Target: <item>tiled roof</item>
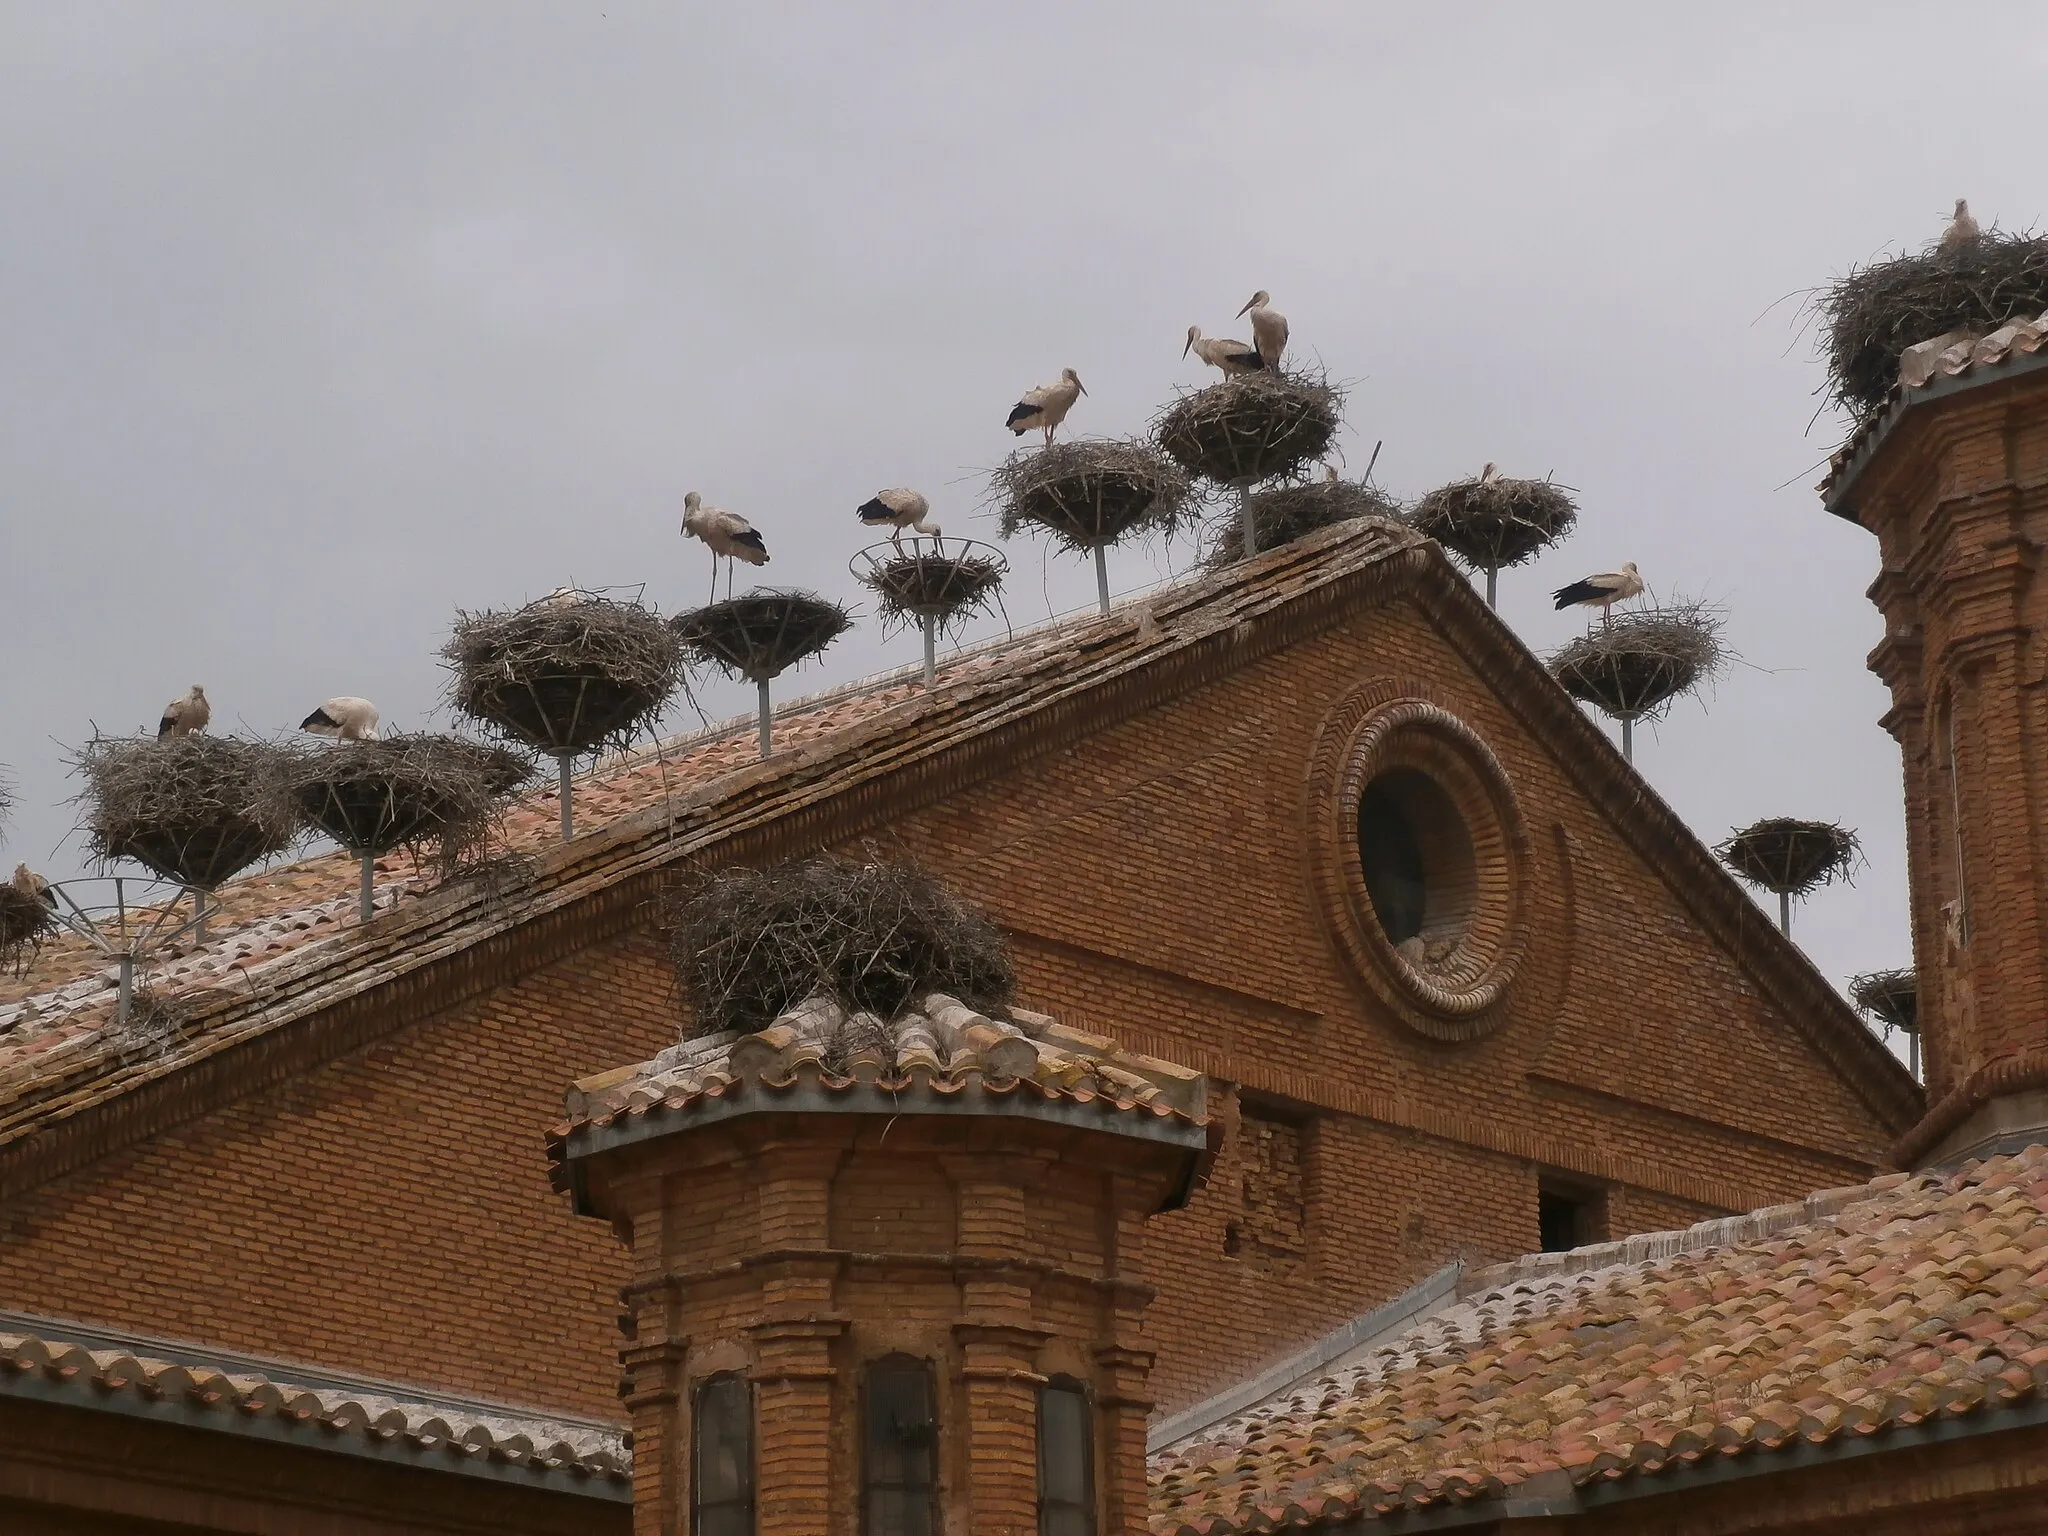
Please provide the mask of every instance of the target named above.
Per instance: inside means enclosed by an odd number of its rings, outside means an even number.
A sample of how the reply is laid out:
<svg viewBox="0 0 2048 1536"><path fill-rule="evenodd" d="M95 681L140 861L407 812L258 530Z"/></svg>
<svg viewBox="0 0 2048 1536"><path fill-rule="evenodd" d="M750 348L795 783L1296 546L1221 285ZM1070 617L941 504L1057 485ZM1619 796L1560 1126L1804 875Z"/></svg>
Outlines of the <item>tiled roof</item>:
<svg viewBox="0 0 2048 1536"><path fill-rule="evenodd" d="M197 1428L281 1438L317 1449L402 1459L405 1463L492 1476L511 1468L542 1485L617 1500L630 1499L630 1452L619 1429L532 1414L500 1404L463 1404L427 1393L424 1402L396 1383L296 1384L284 1371L255 1369L238 1357L212 1362L186 1348L164 1348L182 1359L161 1359L153 1340L115 1346L97 1329L80 1329L88 1338L71 1338L58 1320L0 1319L0 1394L143 1416Z"/></svg>
<svg viewBox="0 0 2048 1536"><path fill-rule="evenodd" d="M1985 1430L2000 1427L1999 1410L2038 1406L2048 1366L2048 1146L1943 1174L1896 1174L1794 1205L1570 1254L1549 1254L1469 1278L1461 1299L1362 1359L1159 1453L1152 1459L1152 1530L1208 1536L1463 1506L1477 1512L1532 1485L1567 1488L1567 1503L1606 1493L1661 1491L1671 1479L1756 1457L1756 1471L1775 1471L1770 1452L1844 1445L1974 1416Z"/></svg>
<svg viewBox="0 0 2048 1536"><path fill-rule="evenodd" d="M563 1161L621 1134L661 1134L708 1113L784 1108L801 1089L848 1101L871 1092L888 1113L916 1114L938 1108L971 1108L976 1101L1059 1103L1083 1108L1105 1128L1140 1130L1149 1122L1179 1129L1192 1146L1206 1143L1205 1078L1195 1071L1123 1049L1113 1041L1020 1008L994 1019L936 992L891 1022L847 1011L822 996L808 999L756 1033L721 1032L682 1042L648 1061L582 1080L567 1095L568 1118L548 1138L558 1185L569 1183Z"/></svg>
<svg viewBox="0 0 2048 1536"><path fill-rule="evenodd" d="M1830 457L1828 473L1818 488L1832 510L1877 446L1905 411L1951 381L1972 382L2004 364L2013 363L2048 350L2048 310L2035 318L2012 321L1984 335L1968 330L1950 332L1906 348L1900 355L1899 380L1886 402L1863 419L1849 437Z"/></svg>

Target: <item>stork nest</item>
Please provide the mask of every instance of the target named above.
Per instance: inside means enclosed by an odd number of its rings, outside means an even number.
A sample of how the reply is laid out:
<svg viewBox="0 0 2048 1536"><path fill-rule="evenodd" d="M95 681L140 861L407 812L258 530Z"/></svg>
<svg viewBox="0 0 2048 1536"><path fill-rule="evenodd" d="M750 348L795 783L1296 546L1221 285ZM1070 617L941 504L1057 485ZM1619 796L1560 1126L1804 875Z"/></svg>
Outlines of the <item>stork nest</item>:
<svg viewBox="0 0 2048 1536"><path fill-rule="evenodd" d="M850 611L816 594L797 590L756 589L741 596L682 613L669 622L684 651L695 661L717 665L734 675L758 682L773 678L790 667L815 656L853 626Z"/></svg>
<svg viewBox="0 0 2048 1536"><path fill-rule="evenodd" d="M422 864L427 843L433 844L443 871L452 872L487 854L505 796L532 776L532 760L508 749L440 734L393 735L376 742L342 742L326 748L299 748L281 765L264 803L267 814L284 826L310 825L352 852L382 854L403 846Z"/></svg>
<svg viewBox="0 0 2048 1536"><path fill-rule="evenodd" d="M1134 531L1172 533L1192 519L1196 506L1192 485L1181 469L1144 442L1087 438L1014 453L992 473L992 490L1000 508L999 533L1007 540L1028 525L1040 526L1070 550L1086 551L1115 544Z"/></svg>
<svg viewBox="0 0 2048 1536"><path fill-rule="evenodd" d="M862 574L860 579L876 593L884 620L903 622L931 617L943 632L957 626L975 613L988 611L996 601L1005 572L1001 561L987 556L911 552L880 560Z"/></svg>
<svg viewBox="0 0 2048 1536"><path fill-rule="evenodd" d="M1565 536L1576 522L1577 506L1565 490L1550 481L1500 477L1487 483L1475 477L1448 484L1421 497L1409 516L1410 524L1476 569L1499 571L1522 563Z"/></svg>
<svg viewBox="0 0 2048 1536"><path fill-rule="evenodd" d="M1548 669L1567 693L1617 719L1657 718L1680 695L1714 679L1726 664L1727 653L1720 639L1721 613L1705 604L1681 603L1665 607L1625 612L1567 644L1548 660Z"/></svg>
<svg viewBox="0 0 2048 1536"><path fill-rule="evenodd" d="M290 845L298 831L264 814L265 796L293 750L273 743L198 733L180 737L96 738L73 759L87 786L81 794L88 856L100 866L131 859L161 877L191 888L210 890Z"/></svg>
<svg viewBox="0 0 2048 1536"><path fill-rule="evenodd" d="M1186 471L1223 485L1252 484L1286 477L1326 454L1340 425L1342 394L1322 376L1256 371L1181 395L1156 419L1153 432L1161 448Z"/></svg>
<svg viewBox="0 0 2048 1536"><path fill-rule="evenodd" d="M1815 305L1827 332L1827 359L1833 400L1860 417L1883 405L1897 382L1900 353L1907 348L1959 329L1983 334L2013 320L2034 317L2048 309L2048 238L1986 230L1978 239L1945 249L1939 246L1857 267L1819 294Z"/></svg>
<svg viewBox="0 0 2048 1536"><path fill-rule="evenodd" d="M1918 1032L1917 1007L1917 974L1912 968L1863 973L1852 978L1848 989L1851 1000L1861 1011L1885 1025L1910 1035Z"/></svg>
<svg viewBox="0 0 2048 1536"><path fill-rule="evenodd" d="M457 709L517 743L553 755L579 756L629 744L641 723L660 711L681 681L682 659L673 633L656 612L638 603L585 595L570 603L539 602L514 611L461 613L442 655L454 673L449 697Z"/></svg>
<svg viewBox="0 0 2048 1536"><path fill-rule="evenodd" d="M0 766L0 838L4 838L5 831L15 804L15 786L11 774L4 766Z"/></svg>
<svg viewBox="0 0 2048 1536"><path fill-rule="evenodd" d="M984 1012L1005 1007L1014 996L1015 978L1005 939L988 917L930 875L912 866L822 856L785 862L766 869L729 869L670 895L664 917L680 991L693 1016L695 1032L757 1031L806 998L823 994L852 1014L864 1012L889 1021L932 991L947 993Z"/></svg>
<svg viewBox="0 0 2048 1536"><path fill-rule="evenodd" d="M1402 519L1400 503L1372 486L1352 482L1324 480L1256 492L1248 497L1260 552L1298 540L1323 528L1356 518ZM1243 560L1243 522L1235 507L1218 520L1207 562L1214 569Z"/></svg>
<svg viewBox="0 0 2048 1536"><path fill-rule="evenodd" d="M1861 848L1854 832L1832 823L1772 817L1735 832L1713 851L1740 879L1774 893L1802 896L1821 886L1846 879Z"/></svg>
<svg viewBox="0 0 2048 1536"><path fill-rule="evenodd" d="M57 915L38 898L20 890L9 882L0 879L0 971L12 971L17 978L24 976L44 940L57 926Z"/></svg>

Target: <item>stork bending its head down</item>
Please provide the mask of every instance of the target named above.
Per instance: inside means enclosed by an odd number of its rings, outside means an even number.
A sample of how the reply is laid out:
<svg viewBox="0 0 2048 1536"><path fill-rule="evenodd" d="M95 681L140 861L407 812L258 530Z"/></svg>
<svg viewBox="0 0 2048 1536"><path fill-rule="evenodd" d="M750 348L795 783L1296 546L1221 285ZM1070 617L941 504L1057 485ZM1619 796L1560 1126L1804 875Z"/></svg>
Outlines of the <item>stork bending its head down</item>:
<svg viewBox="0 0 2048 1536"><path fill-rule="evenodd" d="M327 700L301 722L301 731L347 741L377 741L381 716L379 710L369 700L356 696L335 696Z"/></svg>
<svg viewBox="0 0 2048 1536"><path fill-rule="evenodd" d="M1640 594L1645 587L1634 562L1625 562L1618 571L1596 573L1558 590L1553 594L1557 610L1570 606L1597 607L1601 609L1603 625L1610 622L1612 605Z"/></svg>
<svg viewBox="0 0 2048 1536"><path fill-rule="evenodd" d="M883 490L857 508L857 516L863 525L874 528L890 528L890 540L900 552L903 532L907 529L935 540L941 536L940 526L929 520L929 504L925 495L913 489L900 487Z"/></svg>
<svg viewBox="0 0 2048 1536"><path fill-rule="evenodd" d="M205 729L210 721L211 713L210 704L201 685L194 683L186 694L165 706L159 724L158 739L182 737Z"/></svg>
<svg viewBox="0 0 2048 1536"><path fill-rule="evenodd" d="M1005 425L1019 437L1033 428L1042 428L1047 447L1051 445L1055 428L1062 423L1080 395L1086 394L1076 371L1070 367L1063 369L1059 382L1035 387L1026 391L1012 408Z"/></svg>
<svg viewBox="0 0 2048 1536"><path fill-rule="evenodd" d="M728 510L703 506L700 493L693 491L686 493L681 531L684 536L697 538L709 547L713 555L711 601L715 599L719 559L738 560L756 566L765 565L770 560L762 535L744 518ZM731 592L731 572L728 566L728 596Z"/></svg>
<svg viewBox="0 0 2048 1536"><path fill-rule="evenodd" d="M1261 365L1259 354L1255 347L1238 340L1204 337L1198 326L1190 326L1183 357L1191 351L1204 363L1216 368L1227 377L1242 373L1257 371Z"/></svg>
<svg viewBox="0 0 2048 1536"><path fill-rule="evenodd" d="M18 863L13 873L11 884L16 891L53 911L57 910L58 904L57 897L48 880L32 870L24 863Z"/></svg>
<svg viewBox="0 0 2048 1536"><path fill-rule="evenodd" d="M1249 316L1259 365L1267 371L1277 372L1288 341L1289 329L1286 316L1271 307L1269 293L1262 289L1257 291L1239 312L1239 316Z"/></svg>

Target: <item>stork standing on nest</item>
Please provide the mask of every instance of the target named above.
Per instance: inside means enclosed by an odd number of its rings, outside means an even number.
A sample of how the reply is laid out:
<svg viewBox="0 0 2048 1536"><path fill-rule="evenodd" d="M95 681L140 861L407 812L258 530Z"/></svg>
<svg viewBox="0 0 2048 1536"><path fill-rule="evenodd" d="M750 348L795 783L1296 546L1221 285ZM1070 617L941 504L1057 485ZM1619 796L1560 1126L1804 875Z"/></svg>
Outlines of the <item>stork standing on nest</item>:
<svg viewBox="0 0 2048 1536"><path fill-rule="evenodd" d="M1017 437L1034 428L1042 428L1046 446L1051 445L1055 428L1062 423L1080 395L1087 394L1074 368L1063 368L1059 382L1035 387L1026 391L1012 408L1005 424Z"/></svg>
<svg viewBox="0 0 2048 1536"><path fill-rule="evenodd" d="M1255 347L1238 340L1219 338L1204 338L1198 326L1190 326L1183 357L1191 351L1204 363L1216 368L1227 377L1259 370L1261 365L1260 356Z"/></svg>
<svg viewBox="0 0 2048 1536"><path fill-rule="evenodd" d="M1477 483L1481 485L1489 485L1497 481L1500 477L1497 464L1489 460L1483 467Z"/></svg>
<svg viewBox="0 0 2048 1536"><path fill-rule="evenodd" d="M18 863L13 873L11 883L14 889L24 896L41 904L53 912L57 910L58 904L56 895L50 883L46 878L30 869L25 863Z"/></svg>
<svg viewBox="0 0 2048 1536"><path fill-rule="evenodd" d="M158 739L183 737L205 729L211 719L211 708L201 685L194 683L186 694L165 706L159 724Z"/></svg>
<svg viewBox="0 0 2048 1536"><path fill-rule="evenodd" d="M761 535L745 518L728 510L703 506L700 493L691 490L685 498L681 531L684 536L698 538L712 550L713 568L710 601L715 599L719 559L743 561L754 566L766 565L770 558ZM731 596L731 570L728 566L728 595Z"/></svg>
<svg viewBox="0 0 2048 1536"><path fill-rule="evenodd" d="M1553 593L1556 609L1561 610L1569 606L1596 607L1601 609L1603 626L1611 622L1611 609L1614 604L1636 596L1644 590L1644 584L1634 562L1625 562L1618 571L1594 573Z"/></svg>
<svg viewBox="0 0 2048 1536"><path fill-rule="evenodd" d="M1943 251L1954 250L1973 243L1981 238L1982 231L1978 221L1972 216L1966 199L1960 198L1956 200L1952 218L1940 238L1939 245Z"/></svg>
<svg viewBox="0 0 2048 1536"><path fill-rule="evenodd" d="M929 520L929 502L923 494L911 488L891 488L880 491L856 510L862 525L872 528L889 528L891 541L900 553L903 532L907 529L936 541L941 535L940 526Z"/></svg>
<svg viewBox="0 0 2048 1536"><path fill-rule="evenodd" d="M377 707L366 699L355 696L335 696L327 700L301 722L301 731L345 741L377 741L381 716Z"/></svg>
<svg viewBox="0 0 2048 1536"><path fill-rule="evenodd" d="M1268 292L1262 289L1257 291L1239 312L1239 316L1249 316L1259 365L1265 370L1277 373L1289 338L1289 329L1286 317L1271 306Z"/></svg>

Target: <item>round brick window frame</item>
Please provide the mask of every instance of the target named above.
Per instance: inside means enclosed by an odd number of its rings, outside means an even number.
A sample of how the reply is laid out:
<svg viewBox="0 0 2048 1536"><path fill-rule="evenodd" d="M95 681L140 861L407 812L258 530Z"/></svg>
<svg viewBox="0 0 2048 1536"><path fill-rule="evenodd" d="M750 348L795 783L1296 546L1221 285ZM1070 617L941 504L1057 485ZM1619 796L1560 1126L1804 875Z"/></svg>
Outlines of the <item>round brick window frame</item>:
<svg viewBox="0 0 2048 1536"><path fill-rule="evenodd" d="M1314 882L1326 925L1355 972L1403 1023L1425 1036L1450 1043L1478 1039L1498 1028L1526 946L1530 837L1514 793L1495 755L1475 731L1419 684L1383 680L1359 686L1324 722L1310 775L1311 843L1315 858ZM1424 776L1458 817L1470 846L1469 877L1449 899L1461 909L1456 950L1441 969L1415 964L1388 940L1368 892L1358 836L1360 799L1376 778L1402 771Z"/></svg>

